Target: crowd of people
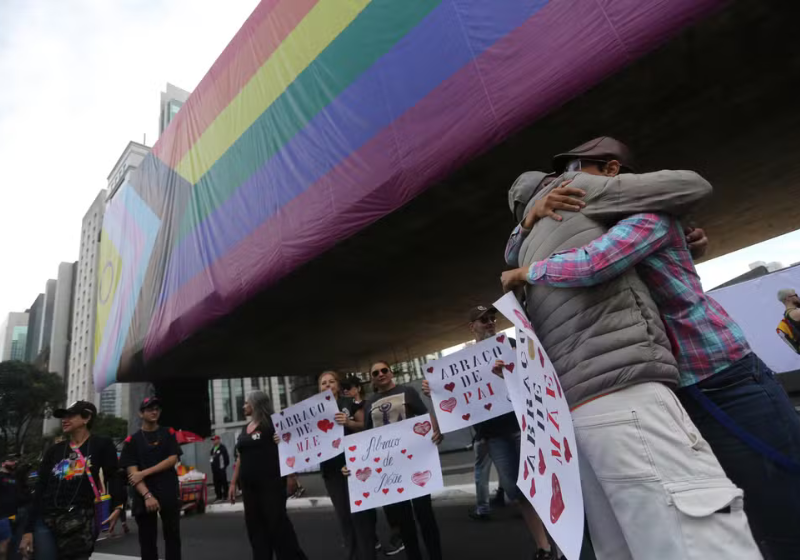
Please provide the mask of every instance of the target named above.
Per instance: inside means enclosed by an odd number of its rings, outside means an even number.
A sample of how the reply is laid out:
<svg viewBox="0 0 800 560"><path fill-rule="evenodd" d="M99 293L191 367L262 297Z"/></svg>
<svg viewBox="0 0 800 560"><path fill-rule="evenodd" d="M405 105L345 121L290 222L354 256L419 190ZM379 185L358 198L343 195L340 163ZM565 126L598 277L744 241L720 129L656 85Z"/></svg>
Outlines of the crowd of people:
<svg viewBox="0 0 800 560"><path fill-rule="evenodd" d="M774 375L749 346L741 330L720 305L704 293L692 259L702 255L708 242L704 230L684 226L688 212L712 193L710 184L695 172L665 170L640 174L626 145L605 136L554 157L554 173L526 172L510 188L508 202L516 223L505 249L508 270L500 276L504 291L515 291L556 369L571 410L579 454L587 527L598 560L713 558L792 560L800 558L800 419ZM89 558L100 526L114 526L124 511L125 483L131 489L143 560L157 559L157 517L161 517L167 560L181 558L178 483L175 467L181 452L173 431L159 426L160 401L150 397L141 403L142 428L127 439L118 462L112 441L90 434L97 411L92 403L80 402L56 411L66 439L46 451L19 548L24 557L76 560ZM234 501L241 487L247 532L255 559L302 560L306 558L286 509L288 479L280 473L277 433L271 421L272 407L267 394L254 390L246 399L243 412L251 419L238 436L232 481L227 481L228 453L216 437L210 455L216 495ZM521 433L513 412L474 426L476 506L470 517L480 521L490 518L488 474L493 463L499 475L501 493L518 508L534 543L535 560L558 558L558 551L537 514L517 488ZM419 393L411 387L396 385L391 365L381 360L370 367L373 392L365 399L359 379L327 370L318 377L318 392L332 391L339 407L335 419L347 435L429 413ZM376 530L378 510L350 512L347 469L343 454L321 463L321 474L334 507L347 560L374 560L381 549ZM407 558L440 560L446 556L430 495L383 507L393 536L386 554L404 552ZM496 335L497 311L489 305L470 310L468 325L476 342ZM777 295L786 307L785 321L800 331L800 299L792 289ZM98 497L110 494L109 515L97 517ZM432 413L432 439L437 445L442 439ZM0 542L9 530L0 522Z"/></svg>

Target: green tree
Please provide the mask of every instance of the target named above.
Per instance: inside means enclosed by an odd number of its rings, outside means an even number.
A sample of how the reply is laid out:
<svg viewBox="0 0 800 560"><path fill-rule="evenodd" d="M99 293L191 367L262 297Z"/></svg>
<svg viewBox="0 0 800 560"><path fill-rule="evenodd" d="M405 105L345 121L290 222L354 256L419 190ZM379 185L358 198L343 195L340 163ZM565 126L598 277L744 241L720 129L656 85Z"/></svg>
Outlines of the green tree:
<svg viewBox="0 0 800 560"><path fill-rule="evenodd" d="M111 415L99 413L94 423L92 430L92 434L100 435L111 438L116 442L125 438L128 434L127 420Z"/></svg>
<svg viewBox="0 0 800 560"><path fill-rule="evenodd" d="M32 422L42 419L46 413L51 411L62 403L65 395L63 382L58 374L43 371L31 364L18 361L8 361L0 363L0 452L24 452L24 444L28 430Z"/></svg>

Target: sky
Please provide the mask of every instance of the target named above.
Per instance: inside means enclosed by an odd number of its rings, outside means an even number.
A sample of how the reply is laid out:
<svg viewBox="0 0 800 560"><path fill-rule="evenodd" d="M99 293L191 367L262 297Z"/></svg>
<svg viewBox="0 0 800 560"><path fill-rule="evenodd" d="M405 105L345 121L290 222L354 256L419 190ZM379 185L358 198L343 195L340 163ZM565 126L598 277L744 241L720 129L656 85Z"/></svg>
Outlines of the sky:
<svg viewBox="0 0 800 560"><path fill-rule="evenodd" d="M130 139L153 145L157 136L160 94L168 81L191 92L257 4L257 0L87 0L0 0L0 213L0 321L10 311L25 311L43 290L47 279L56 277L58 264L78 260L81 219L99 191L107 185L107 176ZM792 263L800 261L800 231L698 265L706 290L747 271L749 263L759 260Z"/></svg>

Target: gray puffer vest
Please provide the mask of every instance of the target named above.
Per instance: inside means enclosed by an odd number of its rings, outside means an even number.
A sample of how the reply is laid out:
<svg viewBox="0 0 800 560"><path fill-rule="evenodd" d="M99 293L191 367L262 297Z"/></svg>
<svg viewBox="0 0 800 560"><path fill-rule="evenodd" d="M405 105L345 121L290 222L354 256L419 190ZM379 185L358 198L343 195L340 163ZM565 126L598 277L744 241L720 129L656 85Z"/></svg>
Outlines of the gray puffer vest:
<svg viewBox="0 0 800 560"><path fill-rule="evenodd" d="M527 285L526 304L528 317L557 371L571 407L613 390L644 382L659 382L672 386L677 386L679 374L659 312L648 290L633 268L614 279L599 286L584 288L554 288L542 285ZM568 173L562 179L573 179L572 186L586 191L586 206L580 213L562 212L563 222L547 219L539 220L523 243L519 255L519 265L527 267L533 262L543 260L556 252L584 246L605 233L609 227L621 219L640 212L659 212L679 216L712 192L711 184L692 171L665 171L645 174L625 174L612 178L592 176L584 173ZM526 204L526 215L536 201L561 184L558 178L539 192ZM527 182L518 180L512 189L531 189Z"/></svg>

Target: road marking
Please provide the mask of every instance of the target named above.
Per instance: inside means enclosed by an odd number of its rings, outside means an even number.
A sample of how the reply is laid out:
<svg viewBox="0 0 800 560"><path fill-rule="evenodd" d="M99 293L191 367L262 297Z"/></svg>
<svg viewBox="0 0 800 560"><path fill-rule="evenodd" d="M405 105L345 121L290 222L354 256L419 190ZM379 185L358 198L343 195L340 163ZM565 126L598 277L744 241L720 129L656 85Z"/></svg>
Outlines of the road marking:
<svg viewBox="0 0 800 560"><path fill-rule="evenodd" d="M119 555L98 553L94 553L90 558L90 560L139 560L138 557L125 556Z"/></svg>

